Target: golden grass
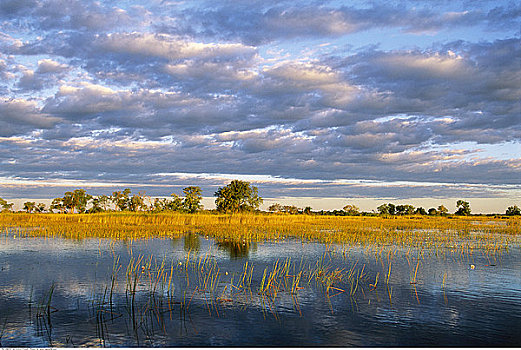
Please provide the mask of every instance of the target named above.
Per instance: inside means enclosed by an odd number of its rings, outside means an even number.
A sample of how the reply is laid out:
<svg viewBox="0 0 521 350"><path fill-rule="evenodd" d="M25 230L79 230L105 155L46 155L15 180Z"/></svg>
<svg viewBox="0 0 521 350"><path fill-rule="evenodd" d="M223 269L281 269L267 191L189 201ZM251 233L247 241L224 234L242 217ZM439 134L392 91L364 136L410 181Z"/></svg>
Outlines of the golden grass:
<svg viewBox="0 0 521 350"><path fill-rule="evenodd" d="M122 213L82 214L44 214L4 213L0 214L0 230L21 235L82 239L91 237L102 238L138 240L156 237L179 237L189 232L196 233L222 240L244 241L283 240L290 238L323 242L368 245L391 245L434 248L439 247L450 247L472 249L483 247L504 246L521 233L521 220L517 217L436 217L422 216L368 217L255 214L211 214L205 213L193 214L171 213Z"/></svg>

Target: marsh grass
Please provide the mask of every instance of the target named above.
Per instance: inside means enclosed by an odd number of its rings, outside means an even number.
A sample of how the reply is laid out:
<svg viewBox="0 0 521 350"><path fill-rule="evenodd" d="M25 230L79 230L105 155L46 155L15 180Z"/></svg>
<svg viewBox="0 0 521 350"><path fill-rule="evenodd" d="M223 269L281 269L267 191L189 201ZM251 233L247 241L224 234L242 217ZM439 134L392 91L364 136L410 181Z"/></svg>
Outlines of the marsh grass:
<svg viewBox="0 0 521 350"><path fill-rule="evenodd" d="M320 290L327 299L346 293L352 300L369 285L365 267L342 259L340 254L335 261L334 250L327 249L316 261L291 260L291 258L279 259L261 269L257 269L251 262L245 261L241 267L230 273L224 272L211 252L195 254L189 250L181 261L174 260L156 259L152 256L130 256L127 263L122 263L119 256L114 256L113 268L110 277L101 293L92 298L92 321L96 323L96 333L102 347L106 345L107 323L125 315L129 328L136 337L140 334L153 334L152 330L166 329L165 317L171 319L173 314L177 312L184 319L190 315L190 309L195 299L199 306L203 305L210 316L220 317L228 307L245 308L252 305L261 305L264 312L277 318L278 305L291 299L295 311L300 313L299 293L303 292L307 293ZM119 281L123 281L125 303L122 307L115 304L114 297Z"/></svg>
<svg viewBox="0 0 521 350"><path fill-rule="evenodd" d="M112 251L114 259L111 275L101 292L92 298L92 320L95 324L100 346L110 345L108 337L108 324L123 316L139 344L166 330L166 323L177 314L183 325L190 319L190 308L196 303L205 307L210 316L222 317L228 308L243 308L253 305L261 305L263 312L277 317L277 306L290 299L296 312L300 312L299 299L303 294L320 291L328 301L342 295L354 302L366 298L365 291L375 296L380 290L385 292L391 306L393 302L393 283L399 280L400 263L399 254L407 261L410 273L410 286L413 297L420 303L416 287L421 278L426 254L434 254L437 259L459 262L472 262L480 255L485 258L489 266L494 266L520 234L520 218L449 217L335 217L329 216L238 214L234 215L157 213L47 214L1 213L0 218L0 233L5 236L22 237L64 238L78 240L92 238L133 241L151 238L179 238L187 234L212 237L220 248L232 246L235 251L248 251L250 242L296 240L324 243L324 252L315 260L309 261L281 258L266 265L256 266L246 259L242 267L230 272L225 272L211 252L202 254L187 244L188 250L181 261L157 259L153 256L133 255L131 249L129 261L124 262ZM50 339L53 285L36 308L36 318L46 329ZM441 283L442 290L451 282L446 272ZM124 298L119 294L124 285ZM116 305L123 299L124 305ZM369 262L375 264L370 270Z"/></svg>
<svg viewBox="0 0 521 350"><path fill-rule="evenodd" d="M303 266L286 259L259 270L247 261L241 272L225 276L215 260L210 254L199 255L190 248L184 261L176 262L155 261L152 257L132 257L126 268L126 296L129 303L129 314L135 314L135 298L139 290L148 290L152 295L163 294L173 296L179 285L174 282L174 274L183 274L187 289L194 290L212 303L216 301L223 303L240 293L251 298L255 294L274 301L280 292L289 292L293 296L312 282L322 286L327 296L346 292L353 297L361 288L360 282L368 277L356 262L352 265L350 255L353 247L358 247L382 265L382 278L391 296L391 275L393 268L393 256L400 247L407 249L405 256L412 270L410 283L415 285L424 249L444 259L473 261L476 250L482 253L493 267L496 260L520 232L520 219L515 217L506 218L470 217L437 217L415 216L391 217L346 217L290 215L238 214L233 215L162 213L122 213L82 214L42 214L0 213L0 228L5 236L33 236L51 238L85 239L95 237L129 241L160 237L165 238L178 238L184 235L200 235L212 237L224 247L230 246L248 249L250 242L269 240L280 241L291 239L326 243L326 251L313 266ZM111 280L107 290L108 304L112 305L120 263L115 261ZM342 244L341 254L346 266L334 267L330 264L335 253L328 247L333 244ZM370 290L377 290L380 272L367 283ZM196 294L191 293L189 302L181 302L186 311ZM411 249L419 254L417 258L411 257ZM416 259L414 266L409 259Z"/></svg>
<svg viewBox="0 0 521 350"><path fill-rule="evenodd" d="M116 213L94 214L44 214L4 213L0 214L0 228L5 234L26 236L59 237L82 239L92 237L131 240L138 240L156 237L178 238L188 233L197 233L223 241L231 241L244 244L254 241L297 239L327 243L341 243L349 245L378 246L396 245L417 248L453 249L464 255L476 249L486 249L491 252L505 249L515 236L521 233L521 219L516 217L490 219L486 217L439 217L417 216L383 217L348 217L296 215L240 214L233 215L164 213Z"/></svg>

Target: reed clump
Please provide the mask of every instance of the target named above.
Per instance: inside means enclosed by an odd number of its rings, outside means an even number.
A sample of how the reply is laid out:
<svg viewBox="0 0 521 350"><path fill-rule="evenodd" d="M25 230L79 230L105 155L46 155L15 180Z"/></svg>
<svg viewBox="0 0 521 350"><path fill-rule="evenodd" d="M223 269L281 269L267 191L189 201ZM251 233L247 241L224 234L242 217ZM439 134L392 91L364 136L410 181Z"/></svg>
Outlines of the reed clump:
<svg viewBox="0 0 521 350"><path fill-rule="evenodd" d="M383 245L393 245L430 248L443 246L458 249L500 248L507 245L521 233L520 219L515 217L506 218L472 217L437 217L415 216L386 217L290 215L256 214L218 214L202 213L194 214L172 213L140 213L113 212L96 214L42 214L4 213L0 214L0 230L27 236L60 237L79 239L92 237L118 239L144 239L156 237L176 238L188 233L197 233L221 240L232 240L238 242L273 240L283 241L289 238L328 243L336 243L357 244L366 246Z"/></svg>

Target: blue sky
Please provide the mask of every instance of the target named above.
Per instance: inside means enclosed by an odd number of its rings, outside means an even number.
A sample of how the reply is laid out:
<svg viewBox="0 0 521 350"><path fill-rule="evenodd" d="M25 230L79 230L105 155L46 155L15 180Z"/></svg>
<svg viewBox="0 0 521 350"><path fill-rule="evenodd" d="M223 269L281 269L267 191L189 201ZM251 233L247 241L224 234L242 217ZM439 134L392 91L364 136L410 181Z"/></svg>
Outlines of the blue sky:
<svg viewBox="0 0 521 350"><path fill-rule="evenodd" d="M481 211L503 211L507 206L521 203L521 87L520 4L512 1L185 1L137 1L5 0L0 5L0 198L53 198L72 188L81 187L96 195L127 187L153 196L170 194L190 185L201 185L204 196L211 197L217 188L238 177L258 185L261 196L304 205L307 197L315 209L341 207L342 202L362 203L367 210L384 201L399 202L433 200L450 205L457 197L482 203Z"/></svg>

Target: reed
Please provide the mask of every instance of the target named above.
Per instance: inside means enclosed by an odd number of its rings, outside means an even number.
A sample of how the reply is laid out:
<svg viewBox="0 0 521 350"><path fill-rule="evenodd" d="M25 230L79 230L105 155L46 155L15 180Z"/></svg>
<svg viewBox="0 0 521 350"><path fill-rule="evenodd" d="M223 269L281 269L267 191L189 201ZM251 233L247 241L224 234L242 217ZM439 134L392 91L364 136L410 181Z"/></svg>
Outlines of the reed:
<svg viewBox="0 0 521 350"><path fill-rule="evenodd" d="M277 301L292 298L298 311L298 294L320 290L328 299L340 294L352 300L363 296L364 288L380 291L382 285L386 287L389 303L392 304L393 288L390 274L401 266L394 253L398 247L404 248L404 257L410 264L410 284L417 284L420 262L425 259L424 254L434 254L441 259L469 260L482 253L491 267L520 235L520 218L448 217L338 217L295 215L238 214L232 215L202 213L196 214L162 213L43 214L1 213L0 218L0 233L5 237L37 237L74 239L79 240L93 238L134 241L152 238L177 238L186 234L212 236L217 242L233 242L243 247L254 241L292 239L325 243L325 252L315 261L293 261L289 258L277 260L268 266L255 266L247 259L242 267L228 276L210 253L201 254L197 248L190 249L182 261L168 261L150 256L134 255L124 264L115 256L111 276L94 309L100 345L106 345L107 315L119 317L112 310L119 282L126 298L126 308L132 329L152 337L155 328L164 329L164 315L178 309L180 318L185 319L194 301L204 301L210 314L221 315L223 309L231 305L263 305L276 317ZM37 319L50 325L54 284L36 309ZM381 265L381 270L368 277L365 266L353 257L362 252L361 260ZM441 285L444 290L447 278L446 273ZM334 250L335 244L341 244L341 251Z"/></svg>
<svg viewBox="0 0 521 350"><path fill-rule="evenodd" d="M155 237L179 237L187 233L199 233L221 240L231 240L245 243L253 241L272 240L283 240L291 238L331 243L355 244L365 246L382 246L390 244L413 247L451 247L466 254L478 249L505 249L515 236L521 233L521 219L516 217L503 218L471 217L442 217L408 216L387 218L383 217L344 217L301 215L237 214L231 215L225 214L137 213L114 212L97 214L46 214L4 213L0 214L0 227L6 235L15 235L57 237L80 239L92 237L133 240Z"/></svg>
<svg viewBox="0 0 521 350"><path fill-rule="evenodd" d="M0 331L0 346L2 346L2 342L1 342L5 332L5 330L7 327L7 317L5 317L2 327Z"/></svg>
<svg viewBox="0 0 521 350"><path fill-rule="evenodd" d="M418 256L417 261L416 267L415 269L414 276L411 280L410 284L417 284L417 275L420 263L420 256Z"/></svg>

